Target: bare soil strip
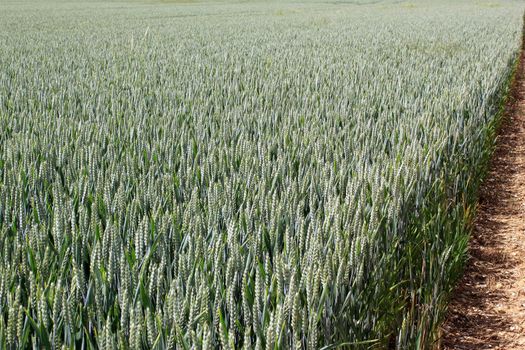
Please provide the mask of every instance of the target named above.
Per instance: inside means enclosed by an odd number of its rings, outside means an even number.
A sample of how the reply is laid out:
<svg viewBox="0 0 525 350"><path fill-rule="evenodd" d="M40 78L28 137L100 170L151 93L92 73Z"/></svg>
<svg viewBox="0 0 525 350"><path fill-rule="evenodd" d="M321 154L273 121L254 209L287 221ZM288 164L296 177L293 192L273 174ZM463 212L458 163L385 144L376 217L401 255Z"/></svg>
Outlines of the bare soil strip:
<svg viewBox="0 0 525 350"><path fill-rule="evenodd" d="M481 188L478 211L473 233L469 246L469 259L464 276L458 285L450 305L448 318L443 327L442 349L525 349L525 51L522 50L519 65L506 108L502 127L499 132L497 147L492 160L487 178Z"/></svg>

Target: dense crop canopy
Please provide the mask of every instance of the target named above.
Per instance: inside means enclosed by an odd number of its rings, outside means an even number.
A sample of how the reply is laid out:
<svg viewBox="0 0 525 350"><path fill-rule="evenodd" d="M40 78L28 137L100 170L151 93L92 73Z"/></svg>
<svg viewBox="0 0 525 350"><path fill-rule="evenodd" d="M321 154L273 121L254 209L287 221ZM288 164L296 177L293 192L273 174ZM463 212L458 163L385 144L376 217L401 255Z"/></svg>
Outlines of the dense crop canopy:
<svg viewBox="0 0 525 350"><path fill-rule="evenodd" d="M473 2L275 3L145 3L0 2L0 348L222 348L310 348L346 344L407 347L425 346L434 340L449 288L461 266L467 238L465 229L480 173L490 148L500 100L520 44L523 4L502 0L493 4Z"/></svg>

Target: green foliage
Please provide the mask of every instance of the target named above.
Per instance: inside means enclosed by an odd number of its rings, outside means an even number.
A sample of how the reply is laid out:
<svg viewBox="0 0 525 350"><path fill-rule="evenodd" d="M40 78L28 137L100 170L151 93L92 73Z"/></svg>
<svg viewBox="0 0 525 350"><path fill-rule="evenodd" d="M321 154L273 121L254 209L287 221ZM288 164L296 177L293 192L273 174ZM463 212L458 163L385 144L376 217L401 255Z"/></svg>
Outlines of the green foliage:
<svg viewBox="0 0 525 350"><path fill-rule="evenodd" d="M453 280L461 271L480 175L491 150L499 105L520 43L523 5L504 1L498 7L486 8L466 1L446 3L421 2L409 8L395 4L243 3L234 4L68 3L0 3L0 180L0 348L181 349L381 348L424 348L433 343Z"/></svg>

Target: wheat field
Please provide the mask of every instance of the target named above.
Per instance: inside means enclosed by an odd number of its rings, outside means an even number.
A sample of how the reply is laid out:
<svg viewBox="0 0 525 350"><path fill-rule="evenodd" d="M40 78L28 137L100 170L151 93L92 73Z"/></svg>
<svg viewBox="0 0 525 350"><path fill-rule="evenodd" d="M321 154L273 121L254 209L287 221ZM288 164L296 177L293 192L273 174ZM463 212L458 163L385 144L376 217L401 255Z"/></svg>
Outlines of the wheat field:
<svg viewBox="0 0 525 350"><path fill-rule="evenodd" d="M479 181L492 147L501 103L517 57L525 5L517 1L413 1L228 2L170 1L88 2L4 0L0 4L0 349L237 349L428 348L436 341L451 287L461 271Z"/></svg>

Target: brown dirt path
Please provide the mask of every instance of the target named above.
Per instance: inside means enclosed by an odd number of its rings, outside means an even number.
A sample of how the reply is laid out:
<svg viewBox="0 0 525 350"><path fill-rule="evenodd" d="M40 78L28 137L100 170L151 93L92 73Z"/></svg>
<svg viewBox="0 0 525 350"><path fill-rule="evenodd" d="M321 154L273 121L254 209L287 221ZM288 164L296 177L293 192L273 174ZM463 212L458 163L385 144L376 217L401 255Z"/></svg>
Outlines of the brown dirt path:
<svg viewBox="0 0 525 350"><path fill-rule="evenodd" d="M469 247L469 259L464 276L459 282L450 304L448 318L442 329L442 349L503 349L508 350L525 349L525 51L522 50L520 62L505 111L505 116L498 137L497 147L492 159L487 177L481 189L477 218L474 223L474 228Z"/></svg>

